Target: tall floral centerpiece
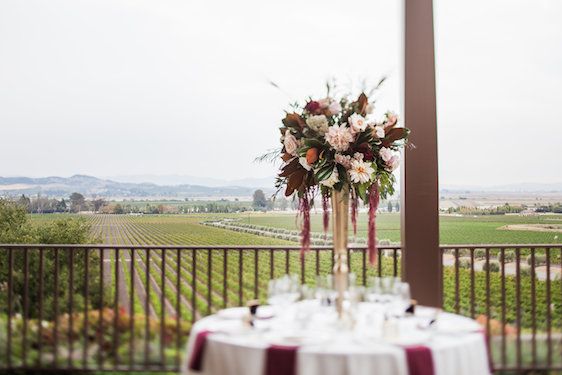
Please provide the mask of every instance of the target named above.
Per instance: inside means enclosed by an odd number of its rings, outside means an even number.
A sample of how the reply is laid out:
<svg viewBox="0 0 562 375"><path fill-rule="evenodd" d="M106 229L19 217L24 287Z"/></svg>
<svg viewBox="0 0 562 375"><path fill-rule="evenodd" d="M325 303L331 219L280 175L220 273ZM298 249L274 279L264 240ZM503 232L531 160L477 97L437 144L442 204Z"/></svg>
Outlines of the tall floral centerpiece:
<svg viewBox="0 0 562 375"><path fill-rule="evenodd" d="M286 197L296 195L299 201L299 215L302 215L301 258L310 247L310 211L316 197L322 202L324 231L327 232L329 223L329 203L331 199L333 220L334 272L338 294L336 303L338 311L341 315L343 294L347 286L347 253L348 221L350 214L354 235L357 229L357 213L359 200L369 207L368 230L368 252L371 265L377 262L375 217L380 199L393 194L395 181L393 172L399 165L399 150L405 145L409 130L398 126L398 118L392 111L377 119L373 116L374 104L364 92L354 99L346 95L339 98L331 97L329 86L327 97L317 100L308 100L304 106L295 104L282 121L280 155L283 161L276 183L278 191L284 189Z"/></svg>

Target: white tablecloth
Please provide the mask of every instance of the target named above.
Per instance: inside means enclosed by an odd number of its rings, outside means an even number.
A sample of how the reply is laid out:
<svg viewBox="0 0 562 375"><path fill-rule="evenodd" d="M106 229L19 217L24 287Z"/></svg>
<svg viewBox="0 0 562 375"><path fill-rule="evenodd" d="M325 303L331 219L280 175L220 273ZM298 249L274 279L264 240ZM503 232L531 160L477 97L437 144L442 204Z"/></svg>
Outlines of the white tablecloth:
<svg viewBox="0 0 562 375"><path fill-rule="evenodd" d="M354 329L338 328L333 308L319 307L312 301L292 305L276 313L274 318L257 321L255 328L249 328L239 319L229 319L219 314L206 317L197 322L193 327L183 364L182 374L231 375L264 375L266 349L271 345L299 345L296 368L299 375L364 375L385 374L408 375L405 348L410 345L422 345L430 348L434 365L435 375L470 375L489 374L489 369L485 337L477 323L470 319L449 313L441 313L433 327L427 330L428 310L418 307L419 315L395 320L397 329L396 335L388 335L389 330L383 332L383 315L378 304L361 304ZM190 371L188 367L197 334L206 330L216 332L208 336L203 357L203 368L201 372Z"/></svg>

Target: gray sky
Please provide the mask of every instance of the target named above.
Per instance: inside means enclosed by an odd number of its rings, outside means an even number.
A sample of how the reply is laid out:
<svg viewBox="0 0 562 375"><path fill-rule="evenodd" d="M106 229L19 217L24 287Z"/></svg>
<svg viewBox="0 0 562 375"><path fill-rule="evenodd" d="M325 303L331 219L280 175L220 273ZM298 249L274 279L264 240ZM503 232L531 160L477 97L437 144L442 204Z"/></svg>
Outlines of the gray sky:
<svg viewBox="0 0 562 375"><path fill-rule="evenodd" d="M400 112L401 52L401 10L396 0L330 1L272 1L72 0L1 0L0 5L0 133L0 176L26 175L31 176L86 174L101 176L136 174L180 174L229 179L274 175L275 166L251 162L257 156L278 145L278 126L287 102L324 94L324 81L335 76L343 88L357 87L362 79L375 83L382 74L391 77L379 95L379 114L390 108ZM562 3L556 0L435 1L441 184L488 185L521 182L562 182L560 141L562 137L562 49ZM271 79L283 87L283 93L267 84Z"/></svg>

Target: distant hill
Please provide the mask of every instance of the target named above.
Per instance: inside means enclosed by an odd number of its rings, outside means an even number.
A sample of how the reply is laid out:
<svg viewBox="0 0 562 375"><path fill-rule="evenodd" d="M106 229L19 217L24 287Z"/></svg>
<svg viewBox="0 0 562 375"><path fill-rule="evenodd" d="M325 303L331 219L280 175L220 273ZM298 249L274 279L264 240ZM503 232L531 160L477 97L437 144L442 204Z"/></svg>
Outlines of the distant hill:
<svg viewBox="0 0 562 375"><path fill-rule="evenodd" d="M220 186L212 187L200 185L185 184L173 185L159 185L152 183L140 183L120 182L83 175L75 175L70 177L43 177L39 178L19 177L0 177L0 195L7 196L14 196L23 194L30 195L40 194L45 196L58 197L64 197L74 192L78 192L88 197L98 196L110 199L129 198L145 199L154 198L207 198L250 197L256 188L240 186ZM271 192L271 188L265 188L265 192Z"/></svg>
<svg viewBox="0 0 562 375"><path fill-rule="evenodd" d="M182 185L180 184L196 185L212 187L218 187L231 186L257 188L270 188L274 186L275 176L271 176L260 178L243 178L234 180L230 180L218 178L198 177L196 176L172 174L164 175L144 174L146 175L122 175L108 176L104 178L114 181L128 183L153 183L159 185Z"/></svg>

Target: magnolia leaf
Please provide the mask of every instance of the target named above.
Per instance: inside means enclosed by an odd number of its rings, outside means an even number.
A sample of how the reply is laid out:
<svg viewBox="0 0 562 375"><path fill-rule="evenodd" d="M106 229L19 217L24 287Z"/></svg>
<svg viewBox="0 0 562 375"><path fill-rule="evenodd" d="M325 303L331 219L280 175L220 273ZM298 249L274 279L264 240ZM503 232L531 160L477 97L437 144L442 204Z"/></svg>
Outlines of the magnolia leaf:
<svg viewBox="0 0 562 375"><path fill-rule="evenodd" d="M390 145L395 141L406 138L407 137L409 133L409 129L405 128L393 128L388 131L388 132L382 142L382 143L384 147L388 147Z"/></svg>
<svg viewBox="0 0 562 375"><path fill-rule="evenodd" d="M361 115L365 117L368 104L368 99L365 93L361 93L357 101L357 112Z"/></svg>
<svg viewBox="0 0 562 375"><path fill-rule="evenodd" d="M281 177L288 177L300 168L301 168L298 158L295 158L288 163L288 164L283 167L281 173L279 173L280 178Z"/></svg>
<svg viewBox="0 0 562 375"><path fill-rule="evenodd" d="M308 172L302 167L296 171L289 176L287 183L287 188L285 194L286 196L290 196L294 191L302 185L303 181L304 178L307 173Z"/></svg>
<svg viewBox="0 0 562 375"><path fill-rule="evenodd" d="M300 130L301 129L305 127L305 123L301 116L296 113L288 113L284 119L282 121L285 126Z"/></svg>
<svg viewBox="0 0 562 375"><path fill-rule="evenodd" d="M284 153L281 157L283 161L287 162L293 158L294 156L288 153Z"/></svg>

